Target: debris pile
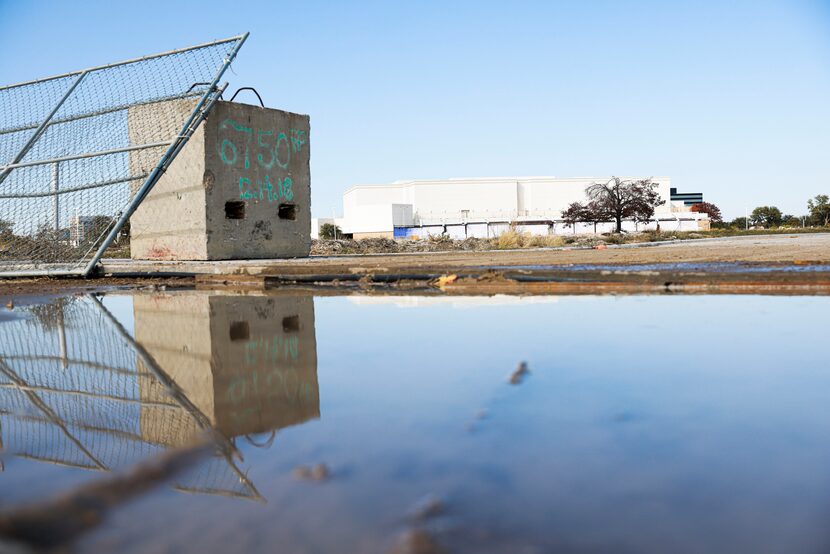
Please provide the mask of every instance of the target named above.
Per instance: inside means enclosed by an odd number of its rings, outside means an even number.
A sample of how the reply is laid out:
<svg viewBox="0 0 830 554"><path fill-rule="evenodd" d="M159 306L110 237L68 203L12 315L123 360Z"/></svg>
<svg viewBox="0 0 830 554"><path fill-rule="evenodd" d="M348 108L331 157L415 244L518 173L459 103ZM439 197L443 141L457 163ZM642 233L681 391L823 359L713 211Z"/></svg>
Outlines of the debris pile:
<svg viewBox="0 0 830 554"><path fill-rule="evenodd" d="M332 255L386 253L408 253L454 251L484 251L493 249L490 241L486 239L470 238L462 240L456 240L445 237L437 237L424 240L394 240L386 238L370 238L357 240L349 239L327 240L312 240L311 255Z"/></svg>

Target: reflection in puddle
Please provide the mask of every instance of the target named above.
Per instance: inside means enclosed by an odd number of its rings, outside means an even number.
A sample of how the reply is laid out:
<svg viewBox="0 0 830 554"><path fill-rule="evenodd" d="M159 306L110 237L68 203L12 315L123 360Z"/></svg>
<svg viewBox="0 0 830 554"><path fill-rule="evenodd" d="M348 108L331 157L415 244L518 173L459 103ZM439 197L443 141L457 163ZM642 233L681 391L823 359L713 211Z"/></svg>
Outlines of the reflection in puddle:
<svg viewBox="0 0 830 554"><path fill-rule="evenodd" d="M270 445L277 430L320 417L313 301L309 297L268 298L182 294L170 295L136 296L134 300L135 338L178 390L184 409L171 409L163 403L169 392L160 379L140 380L142 405L140 420L142 437L153 443L168 446L179 446L190 441L208 425L224 438L243 436L253 444ZM204 466L191 483L178 485L187 490L221 492L253 498L260 496L252 484L231 464L233 476L218 467ZM139 374L151 373L139 360ZM253 435L268 434L263 443Z"/></svg>
<svg viewBox="0 0 830 554"><path fill-rule="evenodd" d="M17 457L81 469L110 470L123 468L154 455L165 448L190 446L206 434L216 442L216 454L175 481L175 488L184 491L260 500L261 495L239 466L240 458L235 437L242 437L251 444L268 447L279 429L320 417L313 302L311 298L253 298L186 294L138 296L134 300L135 341L97 297L67 297L27 308L32 317L0 324L0 447Z"/></svg>
<svg viewBox="0 0 830 554"><path fill-rule="evenodd" d="M195 440L210 438L208 452L180 472L156 481L143 496L109 505L104 522L69 543L79 552L360 552L822 552L830 543L825 524L830 495L830 376L826 362L826 323L830 297L766 296L583 296L442 298L293 296L278 290L237 294L197 291L38 300L17 297L14 308L0 308L0 437L5 471L0 473L0 520L29 502L42 507L69 491L82 497L97 485L185 449Z"/></svg>

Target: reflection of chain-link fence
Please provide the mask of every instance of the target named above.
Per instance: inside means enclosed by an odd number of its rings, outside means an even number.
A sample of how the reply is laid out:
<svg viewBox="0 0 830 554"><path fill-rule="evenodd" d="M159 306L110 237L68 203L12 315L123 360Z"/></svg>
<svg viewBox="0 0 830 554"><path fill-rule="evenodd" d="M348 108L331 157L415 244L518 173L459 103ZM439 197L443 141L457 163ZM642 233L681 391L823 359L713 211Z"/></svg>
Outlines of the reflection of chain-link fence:
<svg viewBox="0 0 830 554"><path fill-rule="evenodd" d="M244 41L245 35L217 42L16 85L0 87L0 274L88 274L134 209L200 123L222 90L216 85ZM176 108L151 109L168 105Z"/></svg>
<svg viewBox="0 0 830 554"><path fill-rule="evenodd" d="M258 499L259 494L232 461L233 445L208 427L205 416L173 391L161 395L157 392L170 389L160 379L161 368L147 368L152 363L95 297L81 297L29 308L31 317L2 323L0 327L0 448L18 456L73 467L102 470L121 468L159 452L169 445L157 438L182 429L205 431L217 440L217 455L182 477L177 484L178 488L190 491ZM160 432L158 426L172 426L169 432Z"/></svg>

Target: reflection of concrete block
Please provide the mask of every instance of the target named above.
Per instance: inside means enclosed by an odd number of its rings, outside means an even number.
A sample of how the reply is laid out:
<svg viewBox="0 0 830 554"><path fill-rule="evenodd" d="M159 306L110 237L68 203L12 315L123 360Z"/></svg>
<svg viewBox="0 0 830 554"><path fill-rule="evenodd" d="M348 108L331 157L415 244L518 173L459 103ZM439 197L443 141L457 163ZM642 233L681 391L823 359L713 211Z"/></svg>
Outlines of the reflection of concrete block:
<svg viewBox="0 0 830 554"><path fill-rule="evenodd" d="M308 256L310 248L310 125L308 116L243 104L217 102L210 113L131 218L131 254L134 259L178 259L205 260L294 257ZM131 107L128 113L130 144L148 144L167 140L176 133L163 128L166 121L182 120L181 113L188 113L195 104L195 100L177 100ZM129 155L132 173L149 173L158 161L165 148L134 151Z"/></svg>
<svg viewBox="0 0 830 554"><path fill-rule="evenodd" d="M304 422L320 416L313 300L307 297L248 297L195 294L162 295L134 296L135 337L201 413L223 434L228 437L265 432ZM187 443L199 430L193 417L183 417L184 412L151 404L166 397L163 388L151 380L141 379L142 397L141 429L144 439L171 445Z"/></svg>

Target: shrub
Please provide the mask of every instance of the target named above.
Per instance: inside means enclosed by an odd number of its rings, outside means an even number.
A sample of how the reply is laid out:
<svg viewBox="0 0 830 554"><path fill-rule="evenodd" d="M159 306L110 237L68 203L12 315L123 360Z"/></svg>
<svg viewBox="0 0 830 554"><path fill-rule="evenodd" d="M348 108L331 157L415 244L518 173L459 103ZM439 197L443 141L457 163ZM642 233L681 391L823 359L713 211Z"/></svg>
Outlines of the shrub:
<svg viewBox="0 0 830 554"><path fill-rule="evenodd" d="M523 247L538 248L544 248L561 247L565 245L565 241L561 236L551 235L531 235L524 238Z"/></svg>
<svg viewBox="0 0 830 554"><path fill-rule="evenodd" d="M321 239L332 240L336 238L343 238L343 234L339 227L333 224L327 223L321 225L319 229L319 236Z"/></svg>
<svg viewBox="0 0 830 554"><path fill-rule="evenodd" d="M529 233L521 233L514 229L511 229L504 232L497 237L491 240L491 244L497 249L503 250L506 249L531 248L560 247L566 245L566 240L564 237L552 235L533 235Z"/></svg>
<svg viewBox="0 0 830 554"><path fill-rule="evenodd" d="M522 237L520 233L513 229L511 229L502 233L497 237L492 240L494 247L498 249L514 249L520 247Z"/></svg>

